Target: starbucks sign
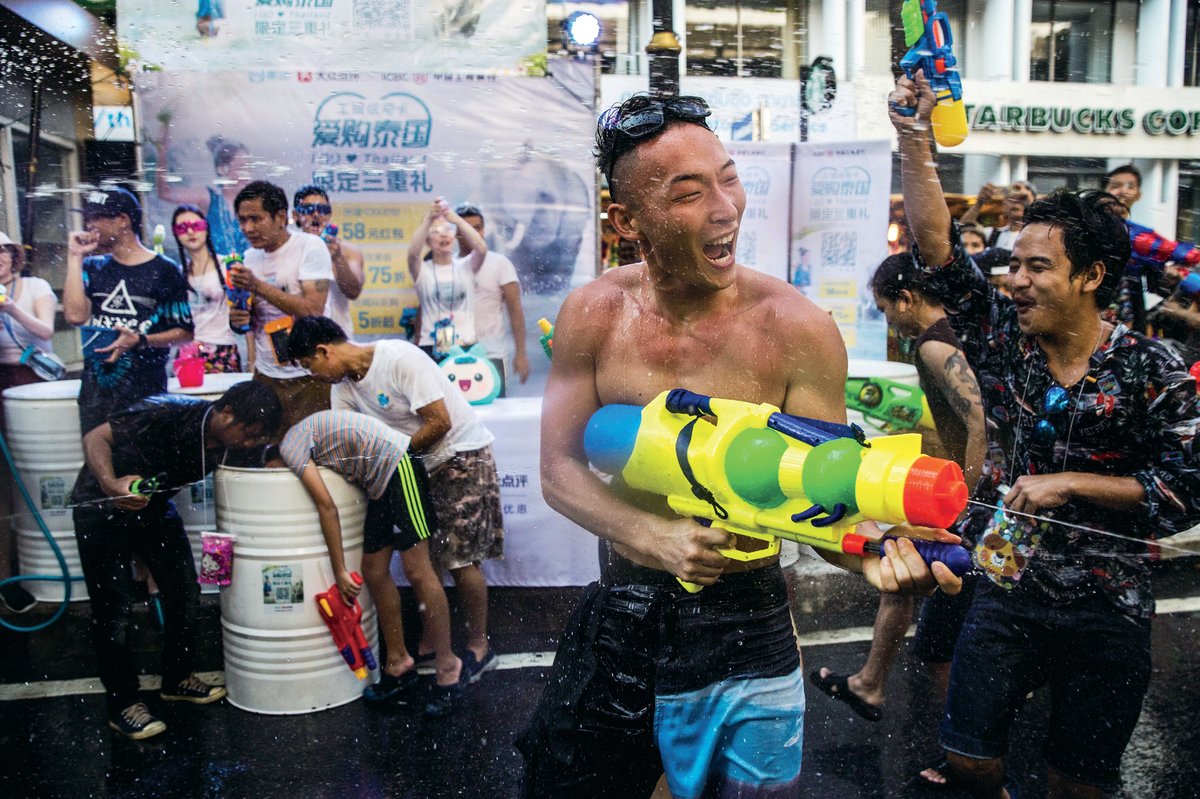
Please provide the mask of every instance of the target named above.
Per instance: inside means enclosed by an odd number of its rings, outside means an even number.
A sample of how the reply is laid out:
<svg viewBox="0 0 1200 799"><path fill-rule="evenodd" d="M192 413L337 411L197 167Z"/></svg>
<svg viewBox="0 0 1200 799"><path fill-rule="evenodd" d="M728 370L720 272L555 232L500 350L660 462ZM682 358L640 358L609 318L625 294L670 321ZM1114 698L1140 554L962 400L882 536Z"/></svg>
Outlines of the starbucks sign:
<svg viewBox="0 0 1200 799"><path fill-rule="evenodd" d="M982 104L967 104L966 108L971 129L978 131L1039 133L1046 132L1092 135L1125 135L1135 131L1139 125L1145 133L1155 136L1193 136L1200 133L1200 110L1166 109L1153 109L1142 112L1139 119L1138 112L1132 108L1077 107L1029 105Z"/></svg>

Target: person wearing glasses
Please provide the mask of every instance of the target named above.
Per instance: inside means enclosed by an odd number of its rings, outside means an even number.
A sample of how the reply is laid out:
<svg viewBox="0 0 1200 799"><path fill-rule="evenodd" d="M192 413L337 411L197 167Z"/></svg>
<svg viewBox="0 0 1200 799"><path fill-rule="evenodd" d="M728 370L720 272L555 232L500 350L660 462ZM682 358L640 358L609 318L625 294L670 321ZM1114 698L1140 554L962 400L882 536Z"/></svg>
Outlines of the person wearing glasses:
<svg viewBox="0 0 1200 799"><path fill-rule="evenodd" d="M226 298L225 275L215 251L207 222L197 206L185 204L175 208L172 219L172 230L181 262L188 281L191 312L194 324L193 340L197 342L200 355L205 359L205 371L211 373L243 371L235 334L229 325L229 306Z"/></svg>
<svg viewBox="0 0 1200 799"><path fill-rule="evenodd" d="M905 209L919 247L913 254L945 307L984 395L993 478L981 482L981 499L1002 502L976 542L975 560L983 574L954 653L941 739L956 778L974 797L1006 797L1004 759L1012 716L1029 692L1048 684L1052 702L1046 751L1051 797L1098 797L1118 785L1120 759L1137 722L1151 675L1150 634L1154 608L1146 539L1186 530L1200 522L1200 464L1194 444L1200 431L1200 401L1184 363L1165 345L1101 320L1130 255L1129 235L1108 193L1059 191L1029 206L1009 264L1010 300L995 290L962 250L943 197L928 131L935 95L920 74L916 82L901 77L888 101L916 111L912 117L889 113L899 136Z"/></svg>
<svg viewBox="0 0 1200 799"><path fill-rule="evenodd" d="M361 249L340 239L335 228L331 227L332 209L327 193L317 185L307 185L296 191L293 200L294 218L297 226L304 232L321 237L328 249L332 264L333 280L330 286L324 315L334 321L353 339L353 326L350 314L350 302L361 295L364 283L364 261Z"/></svg>
<svg viewBox="0 0 1200 799"><path fill-rule="evenodd" d="M525 758L524 797L649 797L663 773L675 799L718 795L795 796L800 780L804 703L803 683L784 579L777 557L746 562L729 560L717 550L739 546L738 536L673 514L663 501L599 480L583 453L583 429L595 410L610 402L642 405L665 390L681 387L704 394L774 404L783 411L844 424L847 355L832 318L785 282L737 265L735 252L746 198L735 164L706 122L710 109L701 98L635 96L602 114L597 128L598 160L614 198L607 215L619 236L638 243L645 262L612 269L569 295L556 318L554 358L543 401L541 471L544 496L553 508L600 538L601 580L588 587L562 638L548 687L518 746ZM888 591L931 589L937 581L953 593L962 585L941 563L927 568L909 541L886 543L887 559L829 557ZM676 578L705 586L699 593L686 593Z"/></svg>
<svg viewBox="0 0 1200 799"><path fill-rule="evenodd" d="M418 346L438 362L456 345L467 351L477 340L475 321L475 280L489 251L481 235L449 207L445 199L436 198L410 240L407 256L407 263L419 301L419 321ZM457 235L469 242L470 253L455 258L454 249ZM427 245L431 252L431 259L427 264L422 258L423 247Z"/></svg>
<svg viewBox="0 0 1200 799"><path fill-rule="evenodd" d="M193 331L187 283L177 263L144 247L139 236L143 211L133 194L119 187L86 191L82 211L84 230L69 234L67 268L63 292L63 309L66 322L82 327L85 363L78 403L83 434L105 421L111 413L122 410L144 398L167 390L166 367L170 345L191 340Z"/></svg>

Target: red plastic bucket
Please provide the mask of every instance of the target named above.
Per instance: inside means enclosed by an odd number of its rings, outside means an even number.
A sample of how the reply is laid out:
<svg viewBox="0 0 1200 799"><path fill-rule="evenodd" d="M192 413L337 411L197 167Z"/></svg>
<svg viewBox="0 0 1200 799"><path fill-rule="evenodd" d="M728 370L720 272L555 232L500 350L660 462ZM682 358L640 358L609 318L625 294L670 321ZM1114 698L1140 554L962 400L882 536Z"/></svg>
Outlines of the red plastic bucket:
<svg viewBox="0 0 1200 799"><path fill-rule="evenodd" d="M174 362L174 372L181 387L188 388L202 386L205 372L205 360L200 357L181 357Z"/></svg>

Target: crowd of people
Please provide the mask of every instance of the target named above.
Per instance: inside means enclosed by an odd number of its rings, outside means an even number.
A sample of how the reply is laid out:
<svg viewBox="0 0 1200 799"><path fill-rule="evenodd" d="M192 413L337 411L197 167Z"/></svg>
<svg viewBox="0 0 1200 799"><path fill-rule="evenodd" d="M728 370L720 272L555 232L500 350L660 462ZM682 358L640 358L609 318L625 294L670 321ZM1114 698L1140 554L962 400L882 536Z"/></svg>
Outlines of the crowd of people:
<svg viewBox="0 0 1200 799"><path fill-rule="evenodd" d="M316 185L298 188L290 203L282 187L263 181L241 181L233 197L212 190L179 205L170 218L179 261L142 244L143 210L136 196L119 186L87 191L81 208L82 228L70 234L62 303L65 320L80 329L84 358L78 402L85 461L71 496L73 520L92 611L93 634L111 727L136 740L158 735L166 727L139 698L128 636L137 577L144 577L161 602L164 631L162 700L206 704L221 699L225 688L206 684L193 674L198 593L193 556L179 517L165 492L138 492L139 480L152 476L173 487L193 484L222 463L293 469L313 499L338 589L349 604L363 588L348 572L338 511L316 467L330 467L368 494L362 572L376 608L385 651L380 679L363 693L368 702L392 702L421 688L416 666L431 661L436 673L423 707L431 718L454 712L466 689L499 662L489 643L487 582L480 564L503 554L503 521L491 434L436 364L442 353L396 338L365 345L353 342L349 303L364 289L363 250L336 237L328 194ZM522 382L528 377L519 284L510 262L486 249L482 211L468 203L453 211L441 200L430 211L412 275L422 301L421 315L433 325L447 319L456 345L480 343ZM0 390L42 380L20 357L29 346L51 353L56 296L45 281L22 275L23 250L6 237L0 243L0 322ZM166 393L172 352L202 357L206 372L252 373L214 402ZM419 603L423 624L418 648L410 653L405 643L399 594L388 567L396 551ZM459 656L451 647L449 607L440 574L453 579L466 621L465 648ZM4 606L21 613L36 603L15 581L2 588ZM242 149L226 144L216 150L218 172L232 167ZM14 573L6 522L0 579ZM246 293L244 308L228 303L227 287ZM420 270L422 244L431 249L434 266Z"/></svg>
<svg viewBox="0 0 1200 799"><path fill-rule="evenodd" d="M140 494L135 481L161 473L171 486L191 484L223 462L288 467L312 496L337 588L348 603L366 589L376 605L386 656L366 700L387 703L418 688L417 664L435 666L423 711L433 718L453 712L467 686L498 663L488 641L488 590L481 563L503 553L503 524L491 435L436 365L452 348L483 344L505 378L528 378L520 284L510 261L488 250L484 215L476 205L433 201L416 229L406 262L420 304L415 338L355 343L348 304L364 290L364 252L335 236L330 196L315 185L287 193L266 181L241 181L236 190L181 196L171 221L180 263L143 246L141 204L120 187L87 192L81 230L71 234L62 305L67 322L81 327L86 355L79 400L86 463L73 490L74 517L111 727L138 740L166 730L139 698L127 637L133 598L129 561L136 555L157 582L165 613L162 700L211 703L225 694L193 673L198 595L187 537L165 494ZM881 556L820 555L881 591L871 653L854 675L815 668L811 684L870 722L883 718L887 679L921 595L933 593L921 609L914 651L933 674L942 747L917 779L958 785L980 799L1013 797L1004 764L1011 719L1030 691L1047 686L1054 697L1045 752L1052 797L1092 797L1112 788L1149 684L1152 596L1146 542L1200 524L1200 403L1192 374L1200 317L1176 246L1132 247L1130 213L1140 196L1140 175L1132 165L1114 168L1096 190L1039 192L1027 181L984 187L963 218L953 219L941 190L929 120L935 97L922 77L899 79L888 106L899 140L905 210L915 247L880 264L869 285L879 310L911 349L944 455L960 464L975 502L949 531L898 530L968 547L976 567L963 578L922 558L905 535L883 542ZM597 127L597 160L611 190L608 222L643 257L571 292L559 312L542 422L542 485L549 505L601 539L601 579L586 589L564 635L544 695L517 744L525 759L523 796L650 796L662 778L675 797L792 795L802 780L804 689L788 591L777 558L737 562L718 550L739 548L738 535L691 518L591 470L581 445L585 423L604 404L640 404L672 387L756 403L844 425L847 353L833 318L787 284L736 264L736 247L746 194L701 98L636 96L604 112ZM38 380L19 360L28 346L50 349L55 299L44 281L21 276L21 250L0 237L1 387ZM170 350L191 341L210 370L254 373L215 402L165 395ZM318 467L332 469L367 493L361 583L349 573L338 511ZM389 563L396 551L419 602L423 628L416 649L408 649ZM465 649L455 653L442 572L452 578L466 621ZM213 149L216 170L229 170L244 151L221 141ZM1002 197L1000 225L979 226L980 208ZM247 308L230 308L226 286L253 297ZM29 602L5 591L10 608Z"/></svg>

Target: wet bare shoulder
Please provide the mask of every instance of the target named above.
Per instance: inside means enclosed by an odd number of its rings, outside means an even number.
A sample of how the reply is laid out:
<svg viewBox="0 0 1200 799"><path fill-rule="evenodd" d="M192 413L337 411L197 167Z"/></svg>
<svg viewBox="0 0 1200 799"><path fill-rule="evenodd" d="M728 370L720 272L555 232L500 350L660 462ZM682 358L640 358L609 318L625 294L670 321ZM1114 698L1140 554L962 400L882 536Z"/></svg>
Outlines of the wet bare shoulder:
<svg viewBox="0 0 1200 799"><path fill-rule="evenodd" d="M610 335L613 321L622 315L640 279L639 266L633 265L610 270L594 280L572 291L565 300L555 321L556 346L560 333L571 337L587 348L593 350Z"/></svg>

